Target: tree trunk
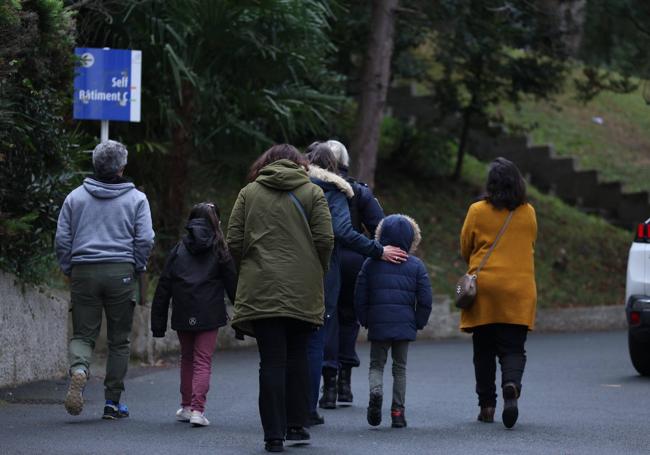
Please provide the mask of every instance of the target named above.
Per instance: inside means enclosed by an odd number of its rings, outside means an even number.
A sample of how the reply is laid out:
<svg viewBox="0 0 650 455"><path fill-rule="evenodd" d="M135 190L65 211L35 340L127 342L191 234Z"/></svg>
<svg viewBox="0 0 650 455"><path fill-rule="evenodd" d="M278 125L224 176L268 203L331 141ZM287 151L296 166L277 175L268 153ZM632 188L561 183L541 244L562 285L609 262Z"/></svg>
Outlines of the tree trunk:
<svg viewBox="0 0 650 455"><path fill-rule="evenodd" d="M461 175L467 140L471 122L472 112L473 106L471 105L464 110L463 115L463 119L457 152L457 159L455 169L452 178L454 181L458 181Z"/></svg>
<svg viewBox="0 0 650 455"><path fill-rule="evenodd" d="M177 105L176 110L178 121L172 128L172 149L169 155L168 168L169 181L163 210L160 216L167 233L175 243L179 229L185 218L185 206L188 183L188 176L189 162L193 148L191 135L193 115L193 88L188 82L184 82L182 88L182 104Z"/></svg>
<svg viewBox="0 0 650 455"><path fill-rule="evenodd" d="M360 97L351 149L355 156L354 167L358 178L373 188L380 134L380 128L384 110L390 76L390 67L393 49L395 21L395 12L399 0L373 0L372 9L371 30L362 73Z"/></svg>

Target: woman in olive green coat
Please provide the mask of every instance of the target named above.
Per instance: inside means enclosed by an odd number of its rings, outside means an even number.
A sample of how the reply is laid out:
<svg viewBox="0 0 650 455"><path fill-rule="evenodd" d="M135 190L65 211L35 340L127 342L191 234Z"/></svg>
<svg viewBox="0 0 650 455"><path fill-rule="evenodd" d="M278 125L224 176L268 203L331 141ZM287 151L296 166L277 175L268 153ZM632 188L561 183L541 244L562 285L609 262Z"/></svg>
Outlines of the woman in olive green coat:
<svg viewBox="0 0 650 455"><path fill-rule="evenodd" d="M323 296L323 278L328 266L334 242L331 219L327 202L320 188L311 183L307 174L308 164L295 148L287 144L272 146L253 164L249 178L251 182L240 191L230 218L227 240L230 251L239 269L239 278L232 324L235 329L256 337L260 356L260 390L259 405L267 451L281 451L285 437L289 440L308 440L310 435L304 428L308 415L308 387L307 344L310 333L323 324L324 305Z"/></svg>

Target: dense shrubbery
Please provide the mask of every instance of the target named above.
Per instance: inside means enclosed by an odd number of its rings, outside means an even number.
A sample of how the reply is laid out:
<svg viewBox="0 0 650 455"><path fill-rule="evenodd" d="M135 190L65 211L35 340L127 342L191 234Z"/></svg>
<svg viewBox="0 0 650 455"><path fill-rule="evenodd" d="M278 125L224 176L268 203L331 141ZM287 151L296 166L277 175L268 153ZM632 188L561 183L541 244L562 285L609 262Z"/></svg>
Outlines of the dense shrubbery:
<svg viewBox="0 0 650 455"><path fill-rule="evenodd" d="M0 34L4 42L0 49L0 268L15 273L25 280L34 281L41 278L52 257L52 240L59 208L66 193L77 180L74 170L78 154L77 136L66 129L64 117L70 110L69 99L73 71L74 23L59 1L47 0L21 2L0 0Z"/></svg>

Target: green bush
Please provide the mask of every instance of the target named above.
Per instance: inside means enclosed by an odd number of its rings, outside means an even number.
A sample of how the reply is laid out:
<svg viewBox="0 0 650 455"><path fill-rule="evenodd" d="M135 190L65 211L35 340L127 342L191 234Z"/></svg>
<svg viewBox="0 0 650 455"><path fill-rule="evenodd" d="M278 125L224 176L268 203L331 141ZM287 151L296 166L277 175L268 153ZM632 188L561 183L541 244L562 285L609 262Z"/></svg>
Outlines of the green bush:
<svg viewBox="0 0 650 455"><path fill-rule="evenodd" d="M79 179L75 171L79 160L80 136L66 128L65 116L70 112L71 85L73 74L74 23L60 1L43 0L29 2L1 1L0 35L4 40L0 53L0 268L13 273L27 281L40 281L52 263L53 251L52 241L55 230L59 207L68 191Z"/></svg>

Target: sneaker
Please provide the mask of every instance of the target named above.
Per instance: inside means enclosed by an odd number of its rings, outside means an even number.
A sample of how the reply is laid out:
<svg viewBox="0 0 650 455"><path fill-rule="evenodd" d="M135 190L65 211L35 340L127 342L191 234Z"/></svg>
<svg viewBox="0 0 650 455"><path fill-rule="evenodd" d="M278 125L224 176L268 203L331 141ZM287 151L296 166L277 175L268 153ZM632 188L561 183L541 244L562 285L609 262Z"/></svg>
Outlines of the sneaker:
<svg viewBox="0 0 650 455"><path fill-rule="evenodd" d="M286 440L291 441L306 441L310 440L310 435L308 431L303 427L290 427L287 429Z"/></svg>
<svg viewBox="0 0 650 455"><path fill-rule="evenodd" d="M381 414L383 398L382 394L375 392L371 392L369 399L369 405L367 409L367 419L368 423L372 426L377 426L381 424L382 416Z"/></svg>
<svg viewBox="0 0 650 455"><path fill-rule="evenodd" d="M82 411L84 402L83 397L83 392L88 378L86 372L80 368L72 373L67 394L64 402L65 408L70 415L79 415Z"/></svg>
<svg viewBox="0 0 650 455"><path fill-rule="evenodd" d="M269 452L283 452L284 450L283 441L280 439L275 439L271 440L265 441L265 450Z"/></svg>
<svg viewBox="0 0 650 455"><path fill-rule="evenodd" d="M109 420L114 420L129 417L129 412L128 407L124 404L110 400L106 400L104 409L102 419Z"/></svg>
<svg viewBox="0 0 650 455"><path fill-rule="evenodd" d="M192 412L191 410L191 415L189 421L194 427L199 427L211 425L209 421L202 412L193 410Z"/></svg>
<svg viewBox="0 0 650 455"><path fill-rule="evenodd" d="M403 428L407 426L407 423L405 419L404 410L394 409L392 411L391 409L392 428Z"/></svg>
<svg viewBox="0 0 650 455"><path fill-rule="evenodd" d="M191 408L187 407L181 407L176 413L176 420L182 422L189 422L191 417Z"/></svg>
<svg viewBox="0 0 650 455"><path fill-rule="evenodd" d="M519 393L517 387L514 383L508 383L503 386L504 409L502 413L502 420L505 427L509 429L515 425L518 417L518 405L517 401Z"/></svg>

